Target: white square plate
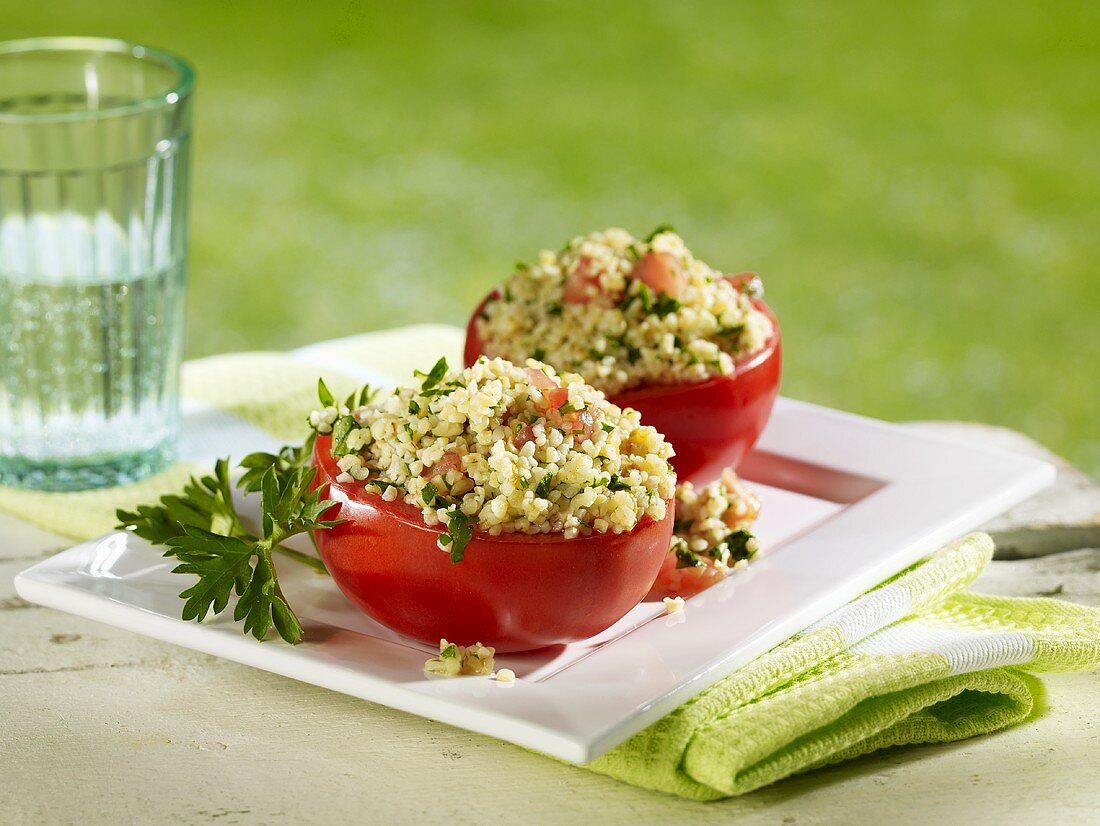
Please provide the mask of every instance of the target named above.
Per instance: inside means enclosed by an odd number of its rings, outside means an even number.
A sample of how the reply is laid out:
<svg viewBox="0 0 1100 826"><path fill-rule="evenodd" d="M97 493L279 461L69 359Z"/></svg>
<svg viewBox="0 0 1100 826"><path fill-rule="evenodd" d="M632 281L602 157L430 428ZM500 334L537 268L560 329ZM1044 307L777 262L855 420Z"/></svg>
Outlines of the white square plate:
<svg viewBox="0 0 1100 826"><path fill-rule="evenodd" d="M757 449L743 462L741 473L761 493L764 505L757 532L765 553L747 569L688 601L685 612L667 616L661 603L643 602L608 631L590 640L533 654L498 656L497 667L513 668L519 679L512 685L481 678L427 679L421 668L433 651L379 626L348 603L328 579L293 565L283 565L282 584L306 631L305 641L294 648L275 640L257 643L228 621L181 622L178 594L186 585L156 549L121 531L77 546L20 573L14 584L24 599L509 741L573 762L587 762L639 731L709 685L925 555L1053 482L1055 471L1049 464L1004 452L938 439L913 430L781 398Z"/></svg>

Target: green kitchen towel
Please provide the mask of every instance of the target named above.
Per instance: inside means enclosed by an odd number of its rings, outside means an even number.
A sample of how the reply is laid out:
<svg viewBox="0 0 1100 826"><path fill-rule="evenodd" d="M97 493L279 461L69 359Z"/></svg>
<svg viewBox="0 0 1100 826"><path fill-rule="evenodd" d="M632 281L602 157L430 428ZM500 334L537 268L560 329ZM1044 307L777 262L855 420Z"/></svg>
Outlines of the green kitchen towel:
<svg viewBox="0 0 1100 826"><path fill-rule="evenodd" d="M592 769L641 786L704 801L748 792L791 775L891 746L952 741L990 732L1024 721L1035 708L1034 681L1024 672L1084 670L1100 667L1100 611L1056 600L993 597L964 591L990 560L994 546L988 535L975 533L953 543L896 578L861 597L696 696L680 708L589 765Z"/></svg>
<svg viewBox="0 0 1100 826"><path fill-rule="evenodd" d="M746 793L790 775L892 746L950 741L990 732L1024 721L1035 708L1037 683L1027 672L1100 668L1100 611L1055 600L988 597L965 590L992 557L993 543L985 534L972 534L943 549L708 688L680 708L585 767L640 786L702 801ZM157 476L126 487L75 493L44 493L0 488L0 508L51 530L82 540L112 529L115 509L155 500L161 494L178 489L189 474L209 467L215 457L245 453L303 439L306 413L314 407L318 374L341 396L365 381L385 385L409 379L414 368L427 369L442 354L453 364L461 363L462 331L451 327L417 326L319 344L286 353L242 353L189 362L184 369L184 433L180 462Z"/></svg>

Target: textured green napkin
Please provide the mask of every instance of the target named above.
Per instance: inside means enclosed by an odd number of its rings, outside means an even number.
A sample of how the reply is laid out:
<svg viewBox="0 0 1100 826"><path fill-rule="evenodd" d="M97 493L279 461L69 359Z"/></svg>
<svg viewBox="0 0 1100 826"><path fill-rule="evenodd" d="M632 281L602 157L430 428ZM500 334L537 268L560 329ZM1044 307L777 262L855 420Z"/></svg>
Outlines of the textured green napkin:
<svg viewBox="0 0 1100 826"><path fill-rule="evenodd" d="M986 534L972 534L941 550L903 574L858 599L724 679L587 767L634 784L704 801L744 793L794 774L891 746L953 741L997 730L1024 721L1034 710L1036 682L1024 672L1084 670L1100 666L1100 611L1056 600L991 597L964 591L992 557L993 542Z"/></svg>
<svg viewBox="0 0 1100 826"><path fill-rule="evenodd" d="M942 550L707 689L686 704L586 767L639 786L706 801L750 791L793 774L891 746L956 740L1018 724L1034 712L1038 684L1027 672L1100 668L1100 611L1054 600L988 597L964 591L992 557L993 544L987 535L972 534ZM191 362L184 366L185 434L181 461L165 472L134 485L90 492L51 494L0 488L0 509L74 538L89 538L113 528L115 507L129 507L178 489L189 473L208 468L215 456L243 453L301 439L305 433L304 415L313 407L318 374L343 394L364 381L387 383L406 380L414 368L426 369L443 353L454 365L461 361L462 331L450 327L421 326L333 341L287 353L240 353Z"/></svg>

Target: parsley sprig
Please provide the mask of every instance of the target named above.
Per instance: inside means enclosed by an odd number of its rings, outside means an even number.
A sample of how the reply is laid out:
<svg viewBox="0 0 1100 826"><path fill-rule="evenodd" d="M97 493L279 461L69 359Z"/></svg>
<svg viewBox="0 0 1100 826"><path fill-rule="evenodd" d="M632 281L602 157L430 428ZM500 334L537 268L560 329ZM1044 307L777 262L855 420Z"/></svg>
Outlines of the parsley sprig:
<svg viewBox="0 0 1100 826"><path fill-rule="evenodd" d="M118 510L119 528L128 529L156 545L165 546L164 556L176 558L179 562L172 573L195 575L198 581L180 593L183 620L202 621L207 615L223 613L234 593L238 598L233 614L234 621L243 623L243 631L263 640L272 626L285 641L296 644L302 637L302 626L282 592L273 556L277 552L325 573L323 562L312 556L287 547L282 543L299 534L333 527L338 522L322 518L335 503L311 488L315 469L308 466L313 437L300 447L285 447L277 453L252 453L239 463L244 472L235 485L243 491L261 494L261 529L254 533L245 524L235 506L228 459L218 459L212 475L191 479L179 494L163 495L157 504L138 506L134 511Z"/></svg>

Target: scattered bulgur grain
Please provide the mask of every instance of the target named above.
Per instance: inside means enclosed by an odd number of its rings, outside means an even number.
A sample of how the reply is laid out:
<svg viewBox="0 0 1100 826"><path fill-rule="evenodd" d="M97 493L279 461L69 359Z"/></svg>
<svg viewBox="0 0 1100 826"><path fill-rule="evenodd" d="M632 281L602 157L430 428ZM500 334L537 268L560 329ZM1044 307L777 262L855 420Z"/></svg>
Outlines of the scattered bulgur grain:
<svg viewBox="0 0 1100 826"><path fill-rule="evenodd" d="M667 613L672 614L680 612L685 608L685 600L680 596L674 597L664 597L663 602Z"/></svg>
<svg viewBox="0 0 1100 826"><path fill-rule="evenodd" d="M478 642L471 646L462 646L440 639L440 652L438 657L430 659L424 665L424 672L440 676L476 675L483 676L493 672L495 649Z"/></svg>

